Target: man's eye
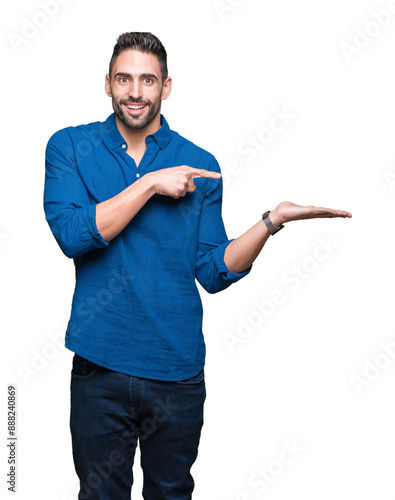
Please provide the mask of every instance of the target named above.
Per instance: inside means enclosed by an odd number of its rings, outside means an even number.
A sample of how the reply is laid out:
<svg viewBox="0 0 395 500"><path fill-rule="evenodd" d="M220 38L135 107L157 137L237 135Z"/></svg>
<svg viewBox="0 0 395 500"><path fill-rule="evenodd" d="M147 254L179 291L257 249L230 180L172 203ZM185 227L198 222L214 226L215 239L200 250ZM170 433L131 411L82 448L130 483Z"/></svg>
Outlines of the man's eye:
<svg viewBox="0 0 395 500"><path fill-rule="evenodd" d="M129 80L125 77L121 77L123 78L120 78L120 83L127 83L128 81Z"/></svg>
<svg viewBox="0 0 395 500"><path fill-rule="evenodd" d="M146 82L144 83L151 84L153 83L153 80L150 78L146 78L144 81Z"/></svg>

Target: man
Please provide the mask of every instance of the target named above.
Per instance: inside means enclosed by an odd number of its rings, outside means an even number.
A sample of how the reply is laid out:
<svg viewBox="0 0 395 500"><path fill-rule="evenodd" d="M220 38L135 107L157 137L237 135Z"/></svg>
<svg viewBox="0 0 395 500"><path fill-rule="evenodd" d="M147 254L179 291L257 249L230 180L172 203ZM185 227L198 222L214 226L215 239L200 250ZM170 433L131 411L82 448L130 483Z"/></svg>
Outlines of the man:
<svg viewBox="0 0 395 500"><path fill-rule="evenodd" d="M132 467L135 450L139 442L144 479L143 495L146 500L191 499L194 484L190 470L196 458L202 424L205 395L204 368L205 350L202 328L202 307L195 279L211 294L220 291L247 275L268 238L290 221L318 217L352 217L349 212L282 202L272 211L267 211L253 227L237 239L228 240L221 216L222 188L220 169L213 156L172 131L160 113L161 101L170 97L172 81L167 72L166 52L160 41L151 33L125 33L117 39L105 84L106 94L111 97L114 113L105 121L60 130L51 137L47 146L44 206L48 223L63 252L75 262L76 282L65 346L74 352L71 387L71 427L74 462L80 481L79 500L121 500L129 498L133 480Z"/></svg>

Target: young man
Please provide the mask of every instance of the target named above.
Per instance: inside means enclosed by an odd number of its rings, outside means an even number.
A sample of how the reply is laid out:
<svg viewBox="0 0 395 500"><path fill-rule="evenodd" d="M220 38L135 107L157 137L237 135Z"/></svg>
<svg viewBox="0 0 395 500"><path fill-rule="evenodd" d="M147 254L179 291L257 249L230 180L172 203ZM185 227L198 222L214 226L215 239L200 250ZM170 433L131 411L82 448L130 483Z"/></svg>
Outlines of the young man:
<svg viewBox="0 0 395 500"><path fill-rule="evenodd" d="M318 217L352 217L348 212L282 202L271 213L267 211L253 227L237 239L228 240L221 216L222 188L220 169L213 156L172 131L160 113L161 101L170 96L172 81L167 72L166 52L160 41L151 33L125 33L117 39L105 84L106 94L111 97L114 113L104 121L60 130L51 137L47 146L44 205L47 221L63 252L75 261L76 283L65 346L74 352L71 387L71 427L74 462L80 481L79 500L119 500L129 498L133 480L132 467L136 445L139 441L144 478L143 495L146 500L191 499L194 483L189 470L196 459L203 418L203 406L205 398L204 366L205 350L202 328L202 307L195 279L210 293L221 291L246 275L269 237L290 221Z"/></svg>

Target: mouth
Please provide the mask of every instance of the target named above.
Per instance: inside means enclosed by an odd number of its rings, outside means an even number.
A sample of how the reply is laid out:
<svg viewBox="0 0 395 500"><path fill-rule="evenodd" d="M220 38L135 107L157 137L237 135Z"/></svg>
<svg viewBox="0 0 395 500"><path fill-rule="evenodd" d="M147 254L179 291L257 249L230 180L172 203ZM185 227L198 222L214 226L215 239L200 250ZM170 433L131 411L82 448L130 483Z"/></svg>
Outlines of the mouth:
<svg viewBox="0 0 395 500"><path fill-rule="evenodd" d="M138 116L142 114L147 105L140 104L126 103L122 103L123 107L125 108L127 113L132 116Z"/></svg>

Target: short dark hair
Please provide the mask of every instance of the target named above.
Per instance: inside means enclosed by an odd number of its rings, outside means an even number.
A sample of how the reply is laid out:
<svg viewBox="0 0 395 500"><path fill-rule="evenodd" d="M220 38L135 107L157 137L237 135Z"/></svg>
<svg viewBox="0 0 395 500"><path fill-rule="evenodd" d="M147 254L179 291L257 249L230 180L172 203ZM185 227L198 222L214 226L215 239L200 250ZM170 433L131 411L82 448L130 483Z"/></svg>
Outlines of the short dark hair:
<svg viewBox="0 0 395 500"><path fill-rule="evenodd" d="M121 34L117 39L117 43L114 47L109 66L109 71L110 79L114 63L121 52L127 49L134 49L139 51L156 55L159 61L162 77L162 83L168 77L167 60L167 54L165 48L159 39L151 33L147 32L129 32Z"/></svg>

